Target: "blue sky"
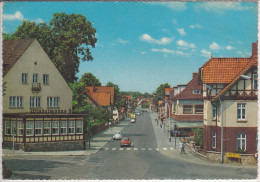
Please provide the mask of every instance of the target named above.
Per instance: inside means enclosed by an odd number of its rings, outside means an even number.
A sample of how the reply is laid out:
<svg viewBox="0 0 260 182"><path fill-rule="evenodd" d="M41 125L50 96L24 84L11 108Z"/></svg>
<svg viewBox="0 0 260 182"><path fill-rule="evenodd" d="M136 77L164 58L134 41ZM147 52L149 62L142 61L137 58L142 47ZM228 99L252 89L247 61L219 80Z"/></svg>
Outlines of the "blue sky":
<svg viewBox="0 0 260 182"><path fill-rule="evenodd" d="M192 77L192 72L196 72L211 56L216 57L251 57L251 43L257 41L257 3L251 2L244 3L188 2L159 3L151 2L148 3L142 2L30 2L9 2L4 4L3 11L3 31L13 33L24 19L38 22L49 22L55 12L61 12L80 14L86 16L88 20L92 22L97 31L97 37L98 41L96 47L91 49L94 59L92 62L85 62L80 64L79 72L77 76L80 77L83 73L92 72L101 82L104 85L109 81L119 85L120 91L130 91L153 92L162 83L168 82L171 86L188 83Z"/></svg>

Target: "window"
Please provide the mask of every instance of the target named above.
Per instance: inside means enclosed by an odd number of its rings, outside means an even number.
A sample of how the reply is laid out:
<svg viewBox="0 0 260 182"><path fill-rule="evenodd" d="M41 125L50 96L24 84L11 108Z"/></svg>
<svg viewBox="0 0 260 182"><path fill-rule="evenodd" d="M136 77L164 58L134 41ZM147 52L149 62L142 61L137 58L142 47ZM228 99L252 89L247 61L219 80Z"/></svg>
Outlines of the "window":
<svg viewBox="0 0 260 182"><path fill-rule="evenodd" d="M47 74L43 74L43 84L49 84L49 75Z"/></svg>
<svg viewBox="0 0 260 182"><path fill-rule="evenodd" d="M37 83L38 81L38 75L39 74L35 73L33 75L33 83Z"/></svg>
<svg viewBox="0 0 260 182"><path fill-rule="evenodd" d="M5 121L5 133L6 135L10 135L11 133L11 121Z"/></svg>
<svg viewBox="0 0 260 182"><path fill-rule="evenodd" d="M82 132L83 130L82 131L83 127L82 125L84 123L81 121L77 121L76 124L76 133L79 134L84 133Z"/></svg>
<svg viewBox="0 0 260 182"><path fill-rule="evenodd" d="M246 103L238 103L237 106L237 119L240 120L245 120L246 118Z"/></svg>
<svg viewBox="0 0 260 182"><path fill-rule="evenodd" d="M26 121L26 136L30 136L34 135L34 125L33 121Z"/></svg>
<svg viewBox="0 0 260 182"><path fill-rule="evenodd" d="M240 134L237 134L237 144L236 148L242 150L246 150L246 134L244 133Z"/></svg>
<svg viewBox="0 0 260 182"><path fill-rule="evenodd" d="M212 132L212 148L216 148L216 132Z"/></svg>
<svg viewBox="0 0 260 182"><path fill-rule="evenodd" d="M22 83L27 83L28 81L28 74L26 73L22 73Z"/></svg>
<svg viewBox="0 0 260 182"><path fill-rule="evenodd" d="M183 113L186 114L192 114L193 112L193 106L191 105L183 105Z"/></svg>
<svg viewBox="0 0 260 182"><path fill-rule="evenodd" d="M58 135L59 133L59 121L53 121L52 126L52 134L54 135Z"/></svg>
<svg viewBox="0 0 260 182"><path fill-rule="evenodd" d="M71 134L74 134L75 132L75 121L69 121L69 132L67 133Z"/></svg>
<svg viewBox="0 0 260 182"><path fill-rule="evenodd" d="M203 114L203 105L195 105L195 114Z"/></svg>
<svg viewBox="0 0 260 182"><path fill-rule="evenodd" d="M67 134L67 121L61 121L60 124L60 134Z"/></svg>
<svg viewBox="0 0 260 182"><path fill-rule="evenodd" d="M216 103L213 103L212 106L212 119L216 119Z"/></svg>
<svg viewBox="0 0 260 182"><path fill-rule="evenodd" d="M44 121L44 135L50 135L51 133L51 122L49 121Z"/></svg>
<svg viewBox="0 0 260 182"><path fill-rule="evenodd" d="M18 136L22 136L23 134L23 122L22 121L18 121L17 123L18 135Z"/></svg>
<svg viewBox="0 0 260 182"><path fill-rule="evenodd" d="M253 80L253 89L258 89L258 74L253 74L253 78L256 78L254 79Z"/></svg>
<svg viewBox="0 0 260 182"><path fill-rule="evenodd" d="M41 106L40 103L40 97L30 97L30 107L40 107Z"/></svg>
<svg viewBox="0 0 260 182"><path fill-rule="evenodd" d="M10 96L9 99L9 107L12 108L19 108L23 107L23 97L17 96Z"/></svg>
<svg viewBox="0 0 260 182"><path fill-rule="evenodd" d="M36 121L35 124L35 135L42 135L42 121Z"/></svg>
<svg viewBox="0 0 260 182"><path fill-rule="evenodd" d="M200 94L201 93L200 90L193 90L193 94Z"/></svg>
<svg viewBox="0 0 260 182"><path fill-rule="evenodd" d="M12 135L16 135L17 131L17 128L16 123L17 125L16 121L12 121L11 124L11 129L12 127L11 134Z"/></svg>
<svg viewBox="0 0 260 182"><path fill-rule="evenodd" d="M59 97L47 97L47 107L54 108L58 108L59 106L59 99L60 101Z"/></svg>

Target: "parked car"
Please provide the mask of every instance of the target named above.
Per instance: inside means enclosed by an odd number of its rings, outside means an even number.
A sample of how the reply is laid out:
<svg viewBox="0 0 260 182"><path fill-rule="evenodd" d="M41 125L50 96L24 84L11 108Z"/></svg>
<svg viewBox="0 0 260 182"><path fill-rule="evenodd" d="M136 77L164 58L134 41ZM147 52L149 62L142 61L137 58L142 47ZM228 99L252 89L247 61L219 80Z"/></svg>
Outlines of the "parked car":
<svg viewBox="0 0 260 182"><path fill-rule="evenodd" d="M129 121L132 123L135 123L136 122L135 118L133 118Z"/></svg>
<svg viewBox="0 0 260 182"><path fill-rule="evenodd" d="M120 145L121 147L126 146L131 146L131 141L129 137L123 137L121 140Z"/></svg>
<svg viewBox="0 0 260 182"><path fill-rule="evenodd" d="M139 116L141 114L138 112L134 112L136 113L134 114Z"/></svg>
<svg viewBox="0 0 260 182"><path fill-rule="evenodd" d="M122 139L122 133L118 131L116 131L115 133L114 131L113 138L114 140L118 140Z"/></svg>

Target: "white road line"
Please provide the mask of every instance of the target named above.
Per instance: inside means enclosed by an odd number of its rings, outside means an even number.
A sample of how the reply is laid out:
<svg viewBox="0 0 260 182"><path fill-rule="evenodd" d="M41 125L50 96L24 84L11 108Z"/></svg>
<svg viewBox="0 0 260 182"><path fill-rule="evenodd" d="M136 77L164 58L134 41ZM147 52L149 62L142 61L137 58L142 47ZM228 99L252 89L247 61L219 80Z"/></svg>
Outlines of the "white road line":
<svg viewBox="0 0 260 182"><path fill-rule="evenodd" d="M138 150L138 148L134 148L134 150Z"/></svg>
<svg viewBox="0 0 260 182"><path fill-rule="evenodd" d="M121 150L123 150L123 148L118 149Z"/></svg>
<svg viewBox="0 0 260 182"><path fill-rule="evenodd" d="M127 148L127 150L131 150L131 148Z"/></svg>
<svg viewBox="0 0 260 182"><path fill-rule="evenodd" d="M163 148L163 150L169 150L167 148Z"/></svg>
<svg viewBox="0 0 260 182"><path fill-rule="evenodd" d="M147 150L145 148L141 148L141 150Z"/></svg>
<svg viewBox="0 0 260 182"><path fill-rule="evenodd" d="M152 148L147 149L150 150L152 150Z"/></svg>
<svg viewBox="0 0 260 182"><path fill-rule="evenodd" d="M159 148L156 148L157 151L159 151Z"/></svg>
<svg viewBox="0 0 260 182"><path fill-rule="evenodd" d="M116 148L112 148L112 150L116 150Z"/></svg>
<svg viewBox="0 0 260 182"><path fill-rule="evenodd" d="M109 148L105 148L105 150L109 150Z"/></svg>

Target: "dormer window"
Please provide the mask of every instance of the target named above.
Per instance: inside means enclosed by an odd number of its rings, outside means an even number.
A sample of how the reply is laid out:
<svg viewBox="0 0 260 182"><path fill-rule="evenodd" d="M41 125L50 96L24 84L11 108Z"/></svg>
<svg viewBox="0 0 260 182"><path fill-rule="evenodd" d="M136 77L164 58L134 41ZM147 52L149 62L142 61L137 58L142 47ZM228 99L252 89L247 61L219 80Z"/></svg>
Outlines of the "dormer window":
<svg viewBox="0 0 260 182"><path fill-rule="evenodd" d="M193 94L200 94L202 92L199 90L193 90Z"/></svg>

